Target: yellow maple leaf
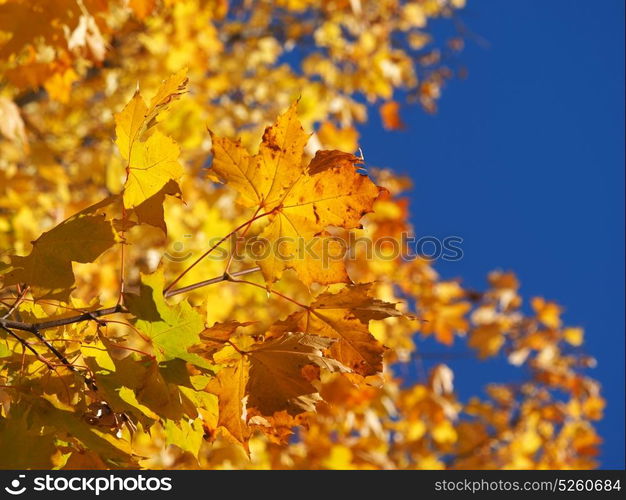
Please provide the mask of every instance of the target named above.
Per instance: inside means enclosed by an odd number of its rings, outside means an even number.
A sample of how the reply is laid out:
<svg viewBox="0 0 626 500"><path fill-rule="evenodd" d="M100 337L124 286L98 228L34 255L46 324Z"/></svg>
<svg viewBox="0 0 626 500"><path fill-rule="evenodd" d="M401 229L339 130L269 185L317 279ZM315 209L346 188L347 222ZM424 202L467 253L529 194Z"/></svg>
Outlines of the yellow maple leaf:
<svg viewBox="0 0 626 500"><path fill-rule="evenodd" d="M583 344L584 338L584 329L577 327L570 327L564 329L562 333L564 340L570 344L574 346L579 346Z"/></svg>
<svg viewBox="0 0 626 500"><path fill-rule="evenodd" d="M243 323L231 320L221 323L216 323L212 326L203 330L199 335L201 343L192 346L188 351L199 354L213 362L212 356L225 345L234 334L239 327L244 327L252 323L247 322Z"/></svg>
<svg viewBox="0 0 626 500"><path fill-rule="evenodd" d="M125 184L123 196L124 206L129 207L137 207L160 191L169 182L182 176L183 169L178 160L180 150L177 144L170 138L156 130L145 142L138 142L132 149L128 171L128 178Z"/></svg>
<svg viewBox="0 0 626 500"><path fill-rule="evenodd" d="M287 191L305 171L302 163L303 151L309 137L304 131L297 117L297 103L293 103L286 113L279 116L275 124L265 130L258 154L251 156L240 142L218 137L212 134L213 150L214 157L211 170L223 181L239 192L239 201L246 206L259 206L270 212L279 204Z"/></svg>
<svg viewBox="0 0 626 500"><path fill-rule="evenodd" d="M116 127L116 143L122 156L127 162L127 179L125 183L123 199L125 207L132 208L139 205L160 191L168 182L177 180L183 173L182 166L178 163L179 149L174 141L160 132L154 132L143 142L142 137L147 134L155 123L158 114L185 91L187 83L186 69L182 69L164 81L147 106L138 90L123 110L115 115Z"/></svg>
<svg viewBox="0 0 626 500"><path fill-rule="evenodd" d="M326 148L333 148L348 152L353 152L357 150L359 134L357 130L353 127L347 127L339 128L334 125L333 122L327 121L322 124L317 132L318 141Z"/></svg>
<svg viewBox="0 0 626 500"><path fill-rule="evenodd" d="M536 313L537 317L542 323L551 328L558 328L561 324L561 320L560 316L562 312L562 308L555 303L544 299L540 297L535 297L531 299L531 305Z"/></svg>
<svg viewBox="0 0 626 500"><path fill-rule="evenodd" d="M418 309L423 320L421 331L426 335L433 334L439 342L450 345L454 342L454 336L456 332L463 333L468 329L468 322L465 316L471 308L471 304L463 299L466 294L457 282L439 282L431 289L432 293L424 294L418 303Z"/></svg>
<svg viewBox="0 0 626 500"><path fill-rule="evenodd" d="M219 410L218 425L226 429L235 440L243 444L247 451L247 442L251 433L246 421L246 415L245 411L246 397L245 391L248 380L249 365L246 359L240 357L238 361L231 366L221 369L216 376L209 383L205 389L209 392L215 394L218 398L218 406Z"/></svg>
<svg viewBox="0 0 626 500"><path fill-rule="evenodd" d="M491 324L481 325L475 328L470 332L469 341L470 346L478 350L478 354L480 358L484 358L496 355L504 343L505 338L501 327L496 323L489 323Z"/></svg>
<svg viewBox="0 0 626 500"><path fill-rule="evenodd" d="M297 118L296 102L271 126L266 129L258 154L251 156L240 143L212 135L214 157L212 167L212 174L238 191L240 204L250 207L257 207L257 213L268 215L269 221L259 236L270 243L280 241L283 248L279 251L273 250L268 257L258 261L266 281L270 283L279 279L285 268L292 268L297 271L299 279L308 285L314 282L326 284L347 281L347 276L342 263L336 258L329 265L329 259L316 260L296 250L316 237L324 240L327 236L325 229L330 226L348 229L359 227L362 216L369 212L381 191L369 178L356 167L360 159L350 154L337 151L319 151L306 167L302 165L304 147L308 139Z"/></svg>

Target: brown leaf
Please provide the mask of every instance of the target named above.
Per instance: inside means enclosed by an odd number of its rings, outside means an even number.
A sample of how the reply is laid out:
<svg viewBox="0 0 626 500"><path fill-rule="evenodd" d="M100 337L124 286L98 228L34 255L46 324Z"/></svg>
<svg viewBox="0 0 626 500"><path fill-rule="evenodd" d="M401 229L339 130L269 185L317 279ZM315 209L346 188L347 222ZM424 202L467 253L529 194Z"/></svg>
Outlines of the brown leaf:
<svg viewBox="0 0 626 500"><path fill-rule="evenodd" d="M317 402L321 399L316 388L306 376L305 368L312 364L331 371L347 371L337 360L326 358L322 352L334 343L331 339L301 333L288 333L278 338L265 343L247 353L250 360L250 370L247 391L249 395L248 405L256 408L264 415L272 415L276 412L284 410L293 415L308 411L313 411Z"/></svg>

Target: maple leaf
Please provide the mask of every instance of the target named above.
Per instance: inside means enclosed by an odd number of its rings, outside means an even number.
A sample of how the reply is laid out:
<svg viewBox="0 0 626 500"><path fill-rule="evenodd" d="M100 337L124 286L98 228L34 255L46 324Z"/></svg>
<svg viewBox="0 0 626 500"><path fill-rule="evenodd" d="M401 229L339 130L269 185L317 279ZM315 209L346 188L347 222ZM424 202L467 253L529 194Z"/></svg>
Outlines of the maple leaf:
<svg viewBox="0 0 626 500"><path fill-rule="evenodd" d="M339 150L349 152L355 152L358 148L358 143L359 133L354 127L338 128L330 121L324 121L321 125L316 134L321 144L326 148Z"/></svg>
<svg viewBox="0 0 626 500"><path fill-rule="evenodd" d="M505 341L504 333L502 327L497 323L492 323L478 326L471 331L468 344L479 351L478 356L484 359L484 358L496 355L500 350Z"/></svg>
<svg viewBox="0 0 626 500"><path fill-rule="evenodd" d="M221 369L205 389L217 396L219 401L219 415L218 424L223 427L239 442L245 444L251 432L247 422L247 408L254 408L263 415L270 416L283 411L293 415L315 410L315 406L321 399L307 367L316 366L331 371L344 372L348 370L337 361L324 355L324 351L332 345L335 340L306 334L301 332L294 333L289 332L279 337L253 346L249 350L233 352L227 366Z"/></svg>
<svg viewBox="0 0 626 500"><path fill-rule="evenodd" d="M248 326L251 322L228 321L223 323L216 323L212 326L203 330L199 335L200 343L194 345L189 348L189 352L195 353L200 355L207 359L212 360L212 356L219 350L223 348L226 343L232 338L238 328Z"/></svg>
<svg viewBox="0 0 626 500"><path fill-rule="evenodd" d="M248 405L257 409L264 415L270 415L283 410L293 415L314 410L317 402L321 399L316 388L304 373L305 366L314 365L329 371L348 371L345 367L335 360L324 356L323 352L333 344L334 340L298 332L290 333L264 343L246 352L250 362L249 380L247 385Z"/></svg>
<svg viewBox="0 0 626 500"><path fill-rule="evenodd" d="M128 161L131 157L132 149L143 133L153 126L158 114L167 108L170 103L184 93L188 82L186 68L165 79L150 102L148 107L138 90L123 110L115 115L116 125L116 142L123 157Z"/></svg>
<svg viewBox="0 0 626 500"><path fill-rule="evenodd" d="M206 387L207 391L217 396L219 412L218 425L227 430L229 434L247 450L248 448L247 442L251 433L246 421L246 388L249 377L249 366L244 357L240 357L233 365L222 368Z"/></svg>
<svg viewBox="0 0 626 500"><path fill-rule="evenodd" d="M144 404L137 399L137 396L134 390L126 386L122 386L117 390L119 398L129 405L131 407L140 411L144 415L150 419L159 420L159 414L155 413L150 407Z"/></svg>
<svg viewBox="0 0 626 500"><path fill-rule="evenodd" d="M115 408L133 415L135 419L149 426L158 421L169 419L177 422L183 419L196 418L201 404L207 402L194 397L199 393L191 387L186 387L192 384L179 373L173 377L170 369L171 365L175 365L177 361L159 362L152 360L139 360L131 355L119 360L114 360L115 366L115 371L101 371L95 374L96 381L100 395Z"/></svg>
<svg viewBox="0 0 626 500"><path fill-rule="evenodd" d="M0 454L0 468L5 469L9 469L17 467L26 468L51 468L53 465L53 458L56 448L54 443L55 437L53 434L49 433L43 435L36 429L29 428L25 418L10 418L8 419L0 419L0 442L5 450L12 450L12 453L4 453Z"/></svg>
<svg viewBox="0 0 626 500"><path fill-rule="evenodd" d="M106 219L104 214L96 213L112 201L108 199L76 214L42 235L32 243L32 250L28 256L11 256L11 269L3 276L4 286L25 283L30 285L37 297L52 297L66 300L75 281L72 262L85 263L92 262L116 242L116 236L111 221Z"/></svg>
<svg viewBox="0 0 626 500"><path fill-rule="evenodd" d="M198 457L203 441L204 432L201 421L197 419L190 422L184 419L177 422L173 420L165 419L164 429L166 440L166 445L174 445L192 454L193 456Z"/></svg>
<svg viewBox="0 0 626 500"><path fill-rule="evenodd" d="M563 333L563 337L566 342L574 346L578 346L582 345L584 337L584 329L577 327L570 327L564 329L562 333Z"/></svg>
<svg viewBox="0 0 626 500"><path fill-rule="evenodd" d="M205 368L211 368L210 364L204 359L193 353L188 352L189 347L199 342L199 334L204 328L203 318L185 301L173 306L168 305L163 296L164 277L161 269L152 274L146 275L142 274L139 294L125 293L124 302L127 308L136 318L135 325L141 332L145 334L153 346L158 361L166 361L178 358Z"/></svg>
<svg viewBox="0 0 626 500"><path fill-rule="evenodd" d="M126 230L138 224L146 224L160 229L167 234L167 227L164 215L164 203L166 196L171 196L180 199L182 198L182 193L177 182L171 180L156 193L126 212L126 219L119 220L115 220L117 231Z"/></svg>
<svg viewBox="0 0 626 500"><path fill-rule="evenodd" d="M175 99L185 92L187 83L186 69L183 69L163 82L147 106L138 90L123 110L115 115L116 125L116 143L123 157L127 162L127 180L124 187L123 201L125 207L131 208L141 204L161 190L168 182L178 179L184 171L178 161L179 148L173 140L160 132L152 132L146 140L142 141L142 136L149 132L155 123L158 115L162 111Z"/></svg>
<svg viewBox="0 0 626 500"><path fill-rule="evenodd" d="M56 430L56 438L66 441L78 441L82 447L96 452L108 464L130 465L133 461L130 443L124 439L118 439L109 431L98 429L85 422L80 413L56 407L48 401L39 397L31 406L33 428Z"/></svg>
<svg viewBox="0 0 626 500"><path fill-rule="evenodd" d="M129 163L128 178L125 184L123 199L125 207L136 207L142 204L158 193L167 183L179 178L183 173L183 168L178 161L180 151L178 145L170 138L156 130L145 142L139 142L133 147Z"/></svg>
<svg viewBox="0 0 626 500"><path fill-rule="evenodd" d="M325 293L321 295L305 310L294 313L284 320L275 324L271 330L272 334L290 330L303 332L337 340L330 349L331 356L356 373L363 376L373 375L382 371L382 359L385 348L368 330L369 320L403 315L396 308L395 304L388 303L372 297L372 284L364 284L346 287L337 294Z"/></svg>
<svg viewBox="0 0 626 500"><path fill-rule="evenodd" d="M279 279L284 269L294 268L300 280L309 285L313 282L327 284L347 281L347 275L341 262L335 262L329 267L322 260L300 255L297 246L317 236L323 238L328 237L324 230L330 226L348 229L360 227L360 218L371 210L381 191L369 178L355 166L362 160L353 155L337 151L319 151L306 167L302 163L304 148L308 140L297 118L297 103L293 103L285 113L279 116L275 124L266 129L258 153L252 157L239 142L212 135L214 157L211 169L218 178L238 191L240 204L255 207L269 215L269 221L259 236L270 242L280 241L285 248L272 251L269 257L258 261L266 281L270 283Z"/></svg>
<svg viewBox="0 0 626 500"><path fill-rule="evenodd" d="M303 425L310 413L302 413L294 416L285 411L276 412L271 416L264 416L259 413L257 409L251 407L247 408L248 424L251 429L261 431L270 442L283 446L288 444L290 436L294 435L294 429L299 426Z"/></svg>
<svg viewBox="0 0 626 500"><path fill-rule="evenodd" d="M13 354L13 351L9 348L10 347L3 342L1 343L0 344L0 358L4 358L9 357Z"/></svg>
<svg viewBox="0 0 626 500"><path fill-rule="evenodd" d="M211 133L213 145L213 156L212 171L222 180L238 191L240 202L247 206L260 206L269 211L279 204L287 191L304 172L302 161L304 148L309 139L297 118L297 102L294 102L286 112L278 117L275 124L266 129L257 155L251 156L240 143L226 138L220 138Z"/></svg>
<svg viewBox="0 0 626 500"><path fill-rule="evenodd" d="M539 297L533 297L531 300L531 305L536 314L537 317L542 323L551 328L559 328L561 324L560 316L562 312L562 308L557 304Z"/></svg>
<svg viewBox="0 0 626 500"><path fill-rule="evenodd" d="M424 320L420 328L423 334L428 335L433 334L438 341L447 345L453 345L455 332L466 332L469 326L465 316L471 308L471 304L466 300L466 292L455 282L438 282L428 293L424 292L417 303L417 307L420 312L420 317Z"/></svg>
<svg viewBox="0 0 626 500"><path fill-rule="evenodd" d="M374 283L364 283L345 287L337 293L325 293L318 296L315 301L313 307L317 309L335 309L339 308L350 309L353 315L366 325L371 320L380 320L394 316L404 316L413 318L413 316L405 314L397 309L397 304L384 301L374 297Z"/></svg>

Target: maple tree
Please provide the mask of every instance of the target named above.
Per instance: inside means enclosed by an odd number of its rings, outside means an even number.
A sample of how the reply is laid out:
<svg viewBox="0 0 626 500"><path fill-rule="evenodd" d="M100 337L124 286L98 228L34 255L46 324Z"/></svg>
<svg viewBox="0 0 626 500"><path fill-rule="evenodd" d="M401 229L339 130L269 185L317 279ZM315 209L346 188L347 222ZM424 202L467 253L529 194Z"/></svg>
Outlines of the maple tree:
<svg viewBox="0 0 626 500"><path fill-rule="evenodd" d="M491 272L487 291L466 290L458 280L441 280L428 260L385 255L359 246L343 259L351 233L369 241L399 241L411 231L405 194L410 181L369 165L358 151L357 123L367 121L367 102L378 105L385 129L402 129L400 91L432 113L445 81L454 75L454 55L463 45L462 35L440 47L427 32L429 18L455 18L462 0L334 0L320 3L310 0L120 0L0 1L0 243L0 439L2 468L593 468L600 441L593 426L605 407L598 383L586 373L595 361L584 354L582 329L563 326L558 304L535 297L525 309L516 277L510 272ZM485 396L463 401L455 396L452 368L441 362L421 381L408 384L398 375L421 355L419 341L428 335L445 345L464 341L480 359L499 356L521 369L522 382L489 384Z"/></svg>

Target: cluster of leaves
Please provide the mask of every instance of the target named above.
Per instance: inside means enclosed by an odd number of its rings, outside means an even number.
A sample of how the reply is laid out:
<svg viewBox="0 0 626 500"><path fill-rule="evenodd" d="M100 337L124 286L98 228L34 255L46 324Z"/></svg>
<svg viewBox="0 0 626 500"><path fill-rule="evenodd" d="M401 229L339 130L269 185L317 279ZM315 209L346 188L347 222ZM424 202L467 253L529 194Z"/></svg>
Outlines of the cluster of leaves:
<svg viewBox="0 0 626 500"><path fill-rule="evenodd" d="M582 330L562 327L560 306L536 297L525 315L513 274L492 272L486 292L464 290L458 281L441 281L429 262L372 255L362 248L350 259L325 263L289 248L267 258L235 258L239 240L258 237L270 242L301 241L329 247L352 232L369 239L398 240L410 229L404 192L409 183L387 170L363 169L353 123L366 118L355 93L386 102L380 112L388 128L401 127L393 91L401 86L431 110L448 70L422 30L430 16L451 15L461 1L350 1L312 2L307 0L232 2L207 0L103 2L87 0L56 2L52 11L36 0L11 0L0 4L0 12L23 22L0 26L0 70L5 86L0 97L0 133L0 241L9 251L0 256L0 446L16 452L0 456L0 467L111 468L589 468L600 442L590 422L600 418L604 404L597 383L584 373L594 362L581 353ZM462 336L480 358L501 357L525 369L520 383L488 386L487 397L460 402L454 394L452 369L439 363L414 386L405 387L391 368L425 360L415 343L429 334L446 346ZM280 59L293 47L301 51L301 72Z"/></svg>

